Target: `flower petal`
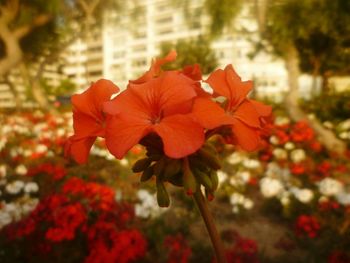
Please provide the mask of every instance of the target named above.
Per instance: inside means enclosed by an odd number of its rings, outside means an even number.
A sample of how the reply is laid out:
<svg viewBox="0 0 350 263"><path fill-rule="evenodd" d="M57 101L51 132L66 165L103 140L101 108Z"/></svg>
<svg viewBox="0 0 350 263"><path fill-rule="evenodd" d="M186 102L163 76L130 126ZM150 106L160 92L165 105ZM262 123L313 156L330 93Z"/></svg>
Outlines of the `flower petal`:
<svg viewBox="0 0 350 263"><path fill-rule="evenodd" d="M268 105L266 105L260 102L254 100L250 100L250 101L254 106L257 111L261 117L267 117L271 115L272 111L272 107Z"/></svg>
<svg viewBox="0 0 350 263"><path fill-rule="evenodd" d="M103 108L104 112L105 112L111 115L116 115L122 113L127 113L132 116L138 116L144 118L148 118L150 109L149 111L148 105L146 105L142 99L130 89L126 89L113 99L110 101L104 103Z"/></svg>
<svg viewBox="0 0 350 263"><path fill-rule="evenodd" d="M251 127L260 128L260 122L259 117L260 117L256 109L252 103L251 102L251 101L246 99L239 105L233 116Z"/></svg>
<svg viewBox="0 0 350 263"><path fill-rule="evenodd" d="M131 84L141 84L148 81L153 78L160 74L161 70L161 66L164 64L175 60L177 55L176 51L173 50L168 53L168 55L164 58L159 58L152 61L152 64L149 70L143 75L139 78L135 80L131 81L128 82Z"/></svg>
<svg viewBox="0 0 350 263"><path fill-rule="evenodd" d="M226 80L226 72L221 69L219 69L211 73L207 80L205 82L209 84L214 91L216 93L225 97L229 99L233 96L231 96L231 91Z"/></svg>
<svg viewBox="0 0 350 263"><path fill-rule="evenodd" d="M198 124L188 115L179 115L174 115L164 118L158 125L154 125L153 129L162 139L164 146L164 151L166 155L172 158L181 158L191 154L197 151L201 147L204 142L204 132L202 127Z"/></svg>
<svg viewBox="0 0 350 263"><path fill-rule="evenodd" d="M235 119L230 116L228 116L222 108L218 104L211 100L207 98L196 98L193 105L192 111L192 115L195 120L203 127L209 129L213 129L220 126L225 125L232 124Z"/></svg>
<svg viewBox="0 0 350 263"><path fill-rule="evenodd" d="M136 116L129 116L124 114L112 117L107 120L106 133L106 145L109 151L118 159L122 159L127 152L135 145L149 132L150 128L150 123L148 123L143 119Z"/></svg>
<svg viewBox="0 0 350 263"><path fill-rule="evenodd" d="M81 139L86 137L95 136L99 136L103 134L104 133L103 129L102 124L95 119L90 116L83 113L79 111L73 110L73 124L74 134L76 139Z"/></svg>
<svg viewBox="0 0 350 263"><path fill-rule="evenodd" d="M231 126L232 130L235 141L235 143L239 145L243 150L249 151L253 151L257 149L259 145L260 139L259 135L256 129L249 127L239 120L235 120L237 121Z"/></svg>
<svg viewBox="0 0 350 263"><path fill-rule="evenodd" d="M90 150L92 146L96 139L96 137L89 137L81 139L77 139L75 136L71 136L68 140L65 146L65 157L72 156L77 163L82 164L87 162Z"/></svg>
<svg viewBox="0 0 350 263"><path fill-rule="evenodd" d="M193 65L188 65L183 68L182 73L192 79L198 81L202 80L202 73L199 64L195 64Z"/></svg>
<svg viewBox="0 0 350 263"><path fill-rule="evenodd" d="M105 79L101 79L91 85L88 89L81 94L76 94L72 96L71 100L75 110L79 111L96 119L100 120L103 118L102 111L103 103L109 100L112 94L119 92L119 88L110 81Z"/></svg>
<svg viewBox="0 0 350 263"><path fill-rule="evenodd" d="M241 79L237 73L235 71L232 66L233 65L227 65L225 69L226 76L226 80L228 84L231 91L231 97L227 97L230 101L230 105L233 107L240 104L246 97L251 90L253 86L253 82L251 81L241 81Z"/></svg>
<svg viewBox="0 0 350 263"><path fill-rule="evenodd" d="M195 97L196 93L194 89L195 82L189 78L178 72L174 71L169 71L164 73L159 77L153 79L142 84L136 85L130 85L129 89L139 97L143 101L145 106L149 112L153 112L164 111L168 108L172 107L176 105L180 105L185 102Z"/></svg>

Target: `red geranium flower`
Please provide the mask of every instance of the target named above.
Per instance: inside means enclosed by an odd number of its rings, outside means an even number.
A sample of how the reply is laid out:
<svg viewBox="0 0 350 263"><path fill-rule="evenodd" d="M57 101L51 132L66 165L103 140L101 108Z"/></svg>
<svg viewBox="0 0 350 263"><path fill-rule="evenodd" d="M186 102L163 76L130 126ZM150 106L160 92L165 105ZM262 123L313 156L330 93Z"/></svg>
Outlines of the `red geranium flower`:
<svg viewBox="0 0 350 263"><path fill-rule="evenodd" d="M155 133L159 135L163 142L165 155L174 158L181 158L193 153L199 149L204 141L204 129L197 123L192 118L190 114L193 100L197 95L195 91L196 82L189 78L179 72L173 71L163 73L159 76L141 84L134 84L130 83L128 88L111 101L105 104L105 112L114 116L107 120L106 135L106 145L110 152L117 158L121 158L146 135L151 133Z"/></svg>
<svg viewBox="0 0 350 263"><path fill-rule="evenodd" d="M135 80L131 81L128 82L131 84L141 84L146 82L159 75L160 75L161 71L161 66L164 64L175 60L177 55L176 51L170 51L166 57L164 58L160 58L153 60L151 66L149 70L139 78Z"/></svg>
<svg viewBox="0 0 350 263"><path fill-rule="evenodd" d="M109 80L101 79L91 85L86 91L81 94L73 95L71 99L73 106L73 121L74 135L69 138L65 150L65 156L71 155L78 163L86 163L90 149L98 136L104 137L105 129L104 131L105 117L102 111L102 104L110 99L111 95L118 92L120 89Z"/></svg>
<svg viewBox="0 0 350 263"><path fill-rule="evenodd" d="M234 70L232 65L228 65L224 70L218 69L210 75L206 82L211 86L214 91L214 97L224 96L227 100L223 110L217 103L216 103L207 98L198 98L195 102L193 108L193 113L198 122L206 128L211 129L224 125L230 125L232 134L228 139L234 143L240 145L244 150L253 151L258 147L260 139L259 131L262 129L262 117L268 117L271 113L271 107L250 99L246 97L252 88L252 81L246 81L242 82L241 79Z"/></svg>

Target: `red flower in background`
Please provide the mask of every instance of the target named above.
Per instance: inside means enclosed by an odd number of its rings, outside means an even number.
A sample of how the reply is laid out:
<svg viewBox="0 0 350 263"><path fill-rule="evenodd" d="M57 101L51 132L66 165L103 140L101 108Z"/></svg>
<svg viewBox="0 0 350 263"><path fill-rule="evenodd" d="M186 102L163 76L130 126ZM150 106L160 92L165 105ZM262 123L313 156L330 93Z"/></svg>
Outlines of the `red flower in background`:
<svg viewBox="0 0 350 263"><path fill-rule="evenodd" d="M174 158L181 158L193 153L199 149L204 141L204 131L202 127L192 119L190 114L192 105L192 100L196 97L196 93L194 89L195 82L189 78L178 72L170 71L162 74L158 77L141 84L130 84L128 89L123 92L111 101L105 104L105 112L114 116L108 119L106 130L106 144L108 149L116 158L121 159L126 153L130 149L148 134L155 133L159 135L163 142L165 155Z"/></svg>
<svg viewBox="0 0 350 263"><path fill-rule="evenodd" d="M320 228L320 224L317 218L313 216L304 215L300 215L297 219L295 225L295 229L296 235L301 237L306 235L307 236L310 238L315 238L318 234L321 227Z"/></svg>
<svg viewBox="0 0 350 263"><path fill-rule="evenodd" d="M106 118L102 111L103 103L106 101L110 100L111 95L118 92L120 89L109 80L101 79L90 86L86 91L81 94L72 95L73 113L73 121L74 135L70 137L66 145L65 152L66 156L70 155L79 163L86 163L90 149L98 136L104 137L105 131L105 122Z"/></svg>
<svg viewBox="0 0 350 263"><path fill-rule="evenodd" d="M271 113L271 107L247 98L248 94L252 88L252 81L246 81L242 82L241 79L234 70L232 65L228 65L224 70L218 69L210 75L206 82L211 86L214 91L214 97L224 96L227 100L224 109L208 98L199 98L195 101L193 109L193 114L199 123L205 128L212 129L224 125L229 125L232 135L226 137L228 141L240 146L245 150L251 151L256 150L259 145L260 139L260 132L264 123L263 118L268 117Z"/></svg>
<svg viewBox="0 0 350 263"><path fill-rule="evenodd" d="M168 250L168 256L167 263L187 263L192 253L191 249L188 245L185 238L180 234L179 234L175 236L167 236L164 241L164 245Z"/></svg>

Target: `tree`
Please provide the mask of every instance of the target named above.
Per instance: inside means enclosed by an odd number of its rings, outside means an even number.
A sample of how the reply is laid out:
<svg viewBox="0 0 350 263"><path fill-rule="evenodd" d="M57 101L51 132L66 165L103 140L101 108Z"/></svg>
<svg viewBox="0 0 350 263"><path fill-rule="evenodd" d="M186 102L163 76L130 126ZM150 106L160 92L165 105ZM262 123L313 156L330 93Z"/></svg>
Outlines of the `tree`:
<svg viewBox="0 0 350 263"><path fill-rule="evenodd" d="M20 69L23 80L38 105L43 109L52 109L52 108L41 86L43 74L47 65L56 61L61 53L63 51L78 38L87 37L89 29L98 27L101 24L103 12L107 8L116 7L120 7L120 1L84 0L52 0L48 1L42 0L6 0L0 2L0 69L0 75L8 79L6 75L14 68ZM19 102L18 97L15 101Z"/></svg>
<svg viewBox="0 0 350 263"><path fill-rule="evenodd" d="M215 54L212 50L210 46L211 42L209 40L202 37L198 37L197 39L191 40L186 40L182 39L177 41L176 43L164 43L161 47L161 56L164 56L169 53L170 50L174 49L178 52L179 56L175 61L164 66L167 70L181 68L187 65L200 64L201 68L203 74L207 74L214 70L217 66L217 60Z"/></svg>
<svg viewBox="0 0 350 263"><path fill-rule="evenodd" d="M315 70L321 70L320 62L323 62L323 68L331 67L331 62L320 58L331 57L333 62L337 56L331 51L342 50L341 46L333 49L332 44L320 45L316 42L322 37L332 39L340 46L347 42L350 33L349 18L350 5L348 1L344 0L307 0L303 1L293 0L280 0L269 4L266 29L263 33L263 37L268 40L273 47L275 53L280 55L285 61L288 74L289 91L285 100L285 105L290 117L296 121L306 120L319 136L320 140L328 150L343 154L346 149L345 143L336 138L335 134L323 127L317 119L310 119L300 108L298 103L299 97L299 85L298 81L300 73L300 61L305 60L313 61L310 58L316 58ZM305 49L311 55L303 57L300 51ZM339 15L342 20L338 20ZM317 44L310 45L312 42Z"/></svg>

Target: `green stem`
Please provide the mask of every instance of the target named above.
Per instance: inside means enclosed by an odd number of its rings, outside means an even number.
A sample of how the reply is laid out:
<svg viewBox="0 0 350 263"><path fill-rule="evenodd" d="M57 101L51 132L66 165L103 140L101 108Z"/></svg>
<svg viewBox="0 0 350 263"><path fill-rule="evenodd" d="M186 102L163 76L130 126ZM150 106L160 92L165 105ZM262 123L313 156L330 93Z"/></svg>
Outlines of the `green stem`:
<svg viewBox="0 0 350 263"><path fill-rule="evenodd" d="M201 190L197 189L196 193L194 195L194 199L200 211L202 217L205 223L206 227L211 239L211 241L215 251L216 257L218 263L227 263L224 249L223 244L221 240L215 225L214 220L208 208L207 201L204 197Z"/></svg>

